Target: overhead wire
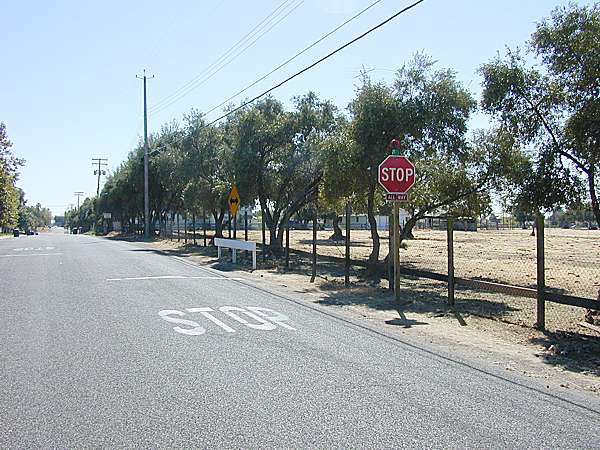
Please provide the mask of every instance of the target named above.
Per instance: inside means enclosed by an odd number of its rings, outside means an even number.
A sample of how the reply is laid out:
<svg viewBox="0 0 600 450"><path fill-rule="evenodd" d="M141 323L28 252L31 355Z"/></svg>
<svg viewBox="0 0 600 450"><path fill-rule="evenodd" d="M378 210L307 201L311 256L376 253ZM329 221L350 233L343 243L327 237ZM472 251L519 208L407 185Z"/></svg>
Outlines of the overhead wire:
<svg viewBox="0 0 600 450"><path fill-rule="evenodd" d="M245 92L277 71L296 59L303 54L317 45L342 28L356 19L383 0L376 0L353 16L348 19L297 53L249 85L232 95L224 101L208 110L205 114L206 115L225 105L233 99Z"/></svg>
<svg viewBox="0 0 600 450"><path fill-rule="evenodd" d="M239 40L211 64L204 69L196 76L169 95L160 100L149 109L150 114L154 114L170 106L210 79L253 45L276 26L284 20L304 2L304 0L285 0L282 4L268 15L257 25Z"/></svg>
<svg viewBox="0 0 600 450"><path fill-rule="evenodd" d="M393 20L424 2L426 0L417 0L389 17L351 40L339 47L307 66L258 95L236 107L208 123L199 128L205 128L212 125L251 104L275 90L333 56L349 46L360 40Z"/></svg>
<svg viewBox="0 0 600 450"><path fill-rule="evenodd" d="M252 41L245 47L225 61L211 73L206 76L180 95L168 103L153 111L152 114L153 115L169 107L191 92L205 83L236 59L239 56L258 41L259 39L284 20L305 1L302 0L293 7L293 9L289 11L275 23Z"/></svg>
<svg viewBox="0 0 600 450"><path fill-rule="evenodd" d="M206 67L196 76L178 88L173 92L160 100L149 109L153 109L167 101L192 84L211 68L217 64L231 52L233 51L246 40L260 27L284 6L292 0L284 0L279 6L272 11L260 22L227 50L214 61Z"/></svg>
<svg viewBox="0 0 600 450"><path fill-rule="evenodd" d="M258 95L236 107L212 121L204 125L204 127L210 126L236 112L250 104L265 96L297 77L313 68L319 64L333 56L354 43L362 39L374 31L380 28L396 18L414 8L426 0L418 0L407 6L373 27L339 47L329 53L323 57L314 62L280 82Z"/></svg>

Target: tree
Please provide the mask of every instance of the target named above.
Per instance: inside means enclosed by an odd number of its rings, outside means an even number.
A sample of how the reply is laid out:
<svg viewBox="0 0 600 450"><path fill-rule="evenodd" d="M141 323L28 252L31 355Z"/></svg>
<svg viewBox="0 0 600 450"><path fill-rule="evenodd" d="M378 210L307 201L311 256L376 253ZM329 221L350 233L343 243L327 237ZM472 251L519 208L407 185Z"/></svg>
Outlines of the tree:
<svg viewBox="0 0 600 450"><path fill-rule="evenodd" d="M285 111L281 103L271 98L266 99L245 110L241 110L231 118L226 125L227 129L226 134L229 144L234 150L235 159L247 173L252 186L256 193L270 236L270 243L273 251L277 253L281 250L285 225L291 217L315 199L321 178L321 171L317 156L319 139L335 130L336 110L330 102L319 100L315 94L310 93L304 96L294 98L295 109L289 112Z"/></svg>
<svg viewBox="0 0 600 450"><path fill-rule="evenodd" d="M401 234L403 239L411 236L413 227L420 218L435 211L482 211L489 202L488 185L492 175L489 154L482 148L467 141L467 122L476 105L474 98L456 79L455 73L448 69L434 70L434 61L422 54L417 54L410 63L399 69L393 86L372 82L366 77L349 109L351 113L350 133L354 142L354 158L358 163L350 174L361 183L362 190L367 193L367 212L374 247L368 259L373 266L379 261L379 238L375 216L376 207L381 204L376 174L379 163L391 152L388 147L394 137L402 141L402 155L409 157L417 168L418 182L410 191L410 200L404 207L412 214Z"/></svg>
<svg viewBox="0 0 600 450"><path fill-rule="evenodd" d="M533 33L529 51L541 59L542 69L528 67L519 51L509 51L504 59L497 58L482 67L481 72L484 78L484 89L482 106L526 146L534 151L532 170L515 199L522 209L534 210L545 209L550 210L556 206L580 203L587 192L596 221L600 224L599 183L598 164L600 160L600 41L600 9L598 5L581 7L572 4L554 9L551 18L542 21Z"/></svg>
<svg viewBox="0 0 600 450"><path fill-rule="evenodd" d="M15 157L11 152L12 143L8 138L5 124L0 121L0 228L11 228L15 226L17 222L19 210L19 193L15 185L18 178L18 168L24 164L24 160Z"/></svg>

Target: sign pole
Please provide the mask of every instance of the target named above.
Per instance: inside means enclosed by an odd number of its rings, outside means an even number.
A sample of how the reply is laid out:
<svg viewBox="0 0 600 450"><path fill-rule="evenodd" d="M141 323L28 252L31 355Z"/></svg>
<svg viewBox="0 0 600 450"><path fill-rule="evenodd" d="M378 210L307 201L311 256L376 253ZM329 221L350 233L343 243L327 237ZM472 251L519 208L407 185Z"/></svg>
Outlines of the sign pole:
<svg viewBox="0 0 600 450"><path fill-rule="evenodd" d="M399 255L400 245L399 220L399 203L394 201L393 206L393 227L394 243L393 247L394 261L394 291L396 303L399 304L400 302L400 259Z"/></svg>
<svg viewBox="0 0 600 450"><path fill-rule="evenodd" d="M233 216L233 239L236 239L237 235L237 211Z"/></svg>

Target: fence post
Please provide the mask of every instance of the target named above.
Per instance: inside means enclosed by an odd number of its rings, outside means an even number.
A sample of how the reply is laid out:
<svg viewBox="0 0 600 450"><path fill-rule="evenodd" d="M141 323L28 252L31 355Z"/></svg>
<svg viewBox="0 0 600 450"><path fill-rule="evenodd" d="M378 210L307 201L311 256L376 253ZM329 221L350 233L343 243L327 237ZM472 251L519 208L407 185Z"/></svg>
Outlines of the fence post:
<svg viewBox="0 0 600 450"><path fill-rule="evenodd" d="M203 211L203 243L205 248L207 246L206 225L206 212L204 208Z"/></svg>
<svg viewBox="0 0 600 450"><path fill-rule="evenodd" d="M536 239L537 243L536 247L537 277L537 303L536 328L540 330L545 330L545 300L544 296L545 292L545 266L544 243L544 217L540 212L536 217Z"/></svg>
<svg viewBox="0 0 600 450"><path fill-rule="evenodd" d="M447 220L447 246L448 268L448 303L450 306L454 306L455 296L455 288L454 265L454 257L453 234L453 222L452 218L448 217Z"/></svg>
<svg viewBox="0 0 600 450"><path fill-rule="evenodd" d="M286 242L285 255L285 265L286 269L289 269L289 236L290 230L289 217L288 217L286 222L285 235Z"/></svg>
<svg viewBox="0 0 600 450"><path fill-rule="evenodd" d="M180 242L180 230L179 221L180 215L178 211L176 219L177 229L177 241Z"/></svg>
<svg viewBox="0 0 600 450"><path fill-rule="evenodd" d="M247 210L245 210L244 213L244 223L245 237L245 241L248 241L248 217Z"/></svg>
<svg viewBox="0 0 600 450"><path fill-rule="evenodd" d="M348 286L350 285L350 226L351 206L349 201L346 205L345 217L346 227L345 225L346 230L345 243L345 285Z"/></svg>
<svg viewBox="0 0 600 450"><path fill-rule="evenodd" d="M313 234L312 257L312 272L310 282L313 283L316 277L317 263L317 234L318 214L317 203L315 198L314 208L313 225Z"/></svg>
<svg viewBox="0 0 600 450"><path fill-rule="evenodd" d="M193 230L192 234L193 238L193 245L195 246L197 245L196 236L196 218L195 213L192 214Z"/></svg>
<svg viewBox="0 0 600 450"><path fill-rule="evenodd" d="M184 243L187 244L187 212L185 212L184 215Z"/></svg>
<svg viewBox="0 0 600 450"><path fill-rule="evenodd" d="M265 262L266 258L266 231L265 216L265 212L263 209L261 212L262 232L262 257L263 263Z"/></svg>

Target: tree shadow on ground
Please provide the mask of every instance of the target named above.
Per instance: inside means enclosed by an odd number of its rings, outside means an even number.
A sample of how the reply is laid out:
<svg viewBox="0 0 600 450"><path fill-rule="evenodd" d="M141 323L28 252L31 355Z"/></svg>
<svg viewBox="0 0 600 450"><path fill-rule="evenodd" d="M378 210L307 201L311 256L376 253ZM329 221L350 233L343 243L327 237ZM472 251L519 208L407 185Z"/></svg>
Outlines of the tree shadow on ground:
<svg viewBox="0 0 600 450"><path fill-rule="evenodd" d="M547 350L536 354L545 363L554 366L559 366L568 371L580 373L589 373L594 375L600 377L600 337L560 330L552 332L547 331L543 332L543 336L530 338L531 343L543 346ZM554 345L554 349L550 348Z"/></svg>
<svg viewBox="0 0 600 450"><path fill-rule="evenodd" d="M377 310L396 310L405 313L415 313L428 315L432 317L456 317L465 314L475 314L495 318L500 318L508 314L516 309L500 301L495 301L474 296L475 292L471 290L469 300L456 300L453 306L449 305L445 283L433 280L426 280L408 276L404 276L400 294L401 302L397 304L393 292L384 287L359 283L347 288L341 283L337 282L323 283L320 288L327 293L325 298L319 301L320 304L342 306L358 305Z"/></svg>

